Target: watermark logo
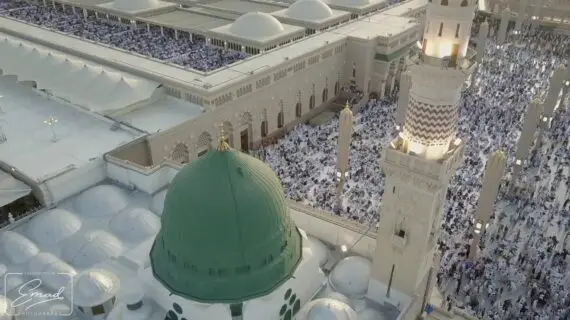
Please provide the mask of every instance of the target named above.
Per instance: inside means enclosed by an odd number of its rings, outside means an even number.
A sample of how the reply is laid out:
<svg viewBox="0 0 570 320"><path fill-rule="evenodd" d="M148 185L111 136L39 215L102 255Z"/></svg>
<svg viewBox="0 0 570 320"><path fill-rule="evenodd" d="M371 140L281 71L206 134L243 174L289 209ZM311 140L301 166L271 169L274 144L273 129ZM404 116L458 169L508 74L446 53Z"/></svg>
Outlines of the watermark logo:
<svg viewBox="0 0 570 320"><path fill-rule="evenodd" d="M52 316L71 316L73 312L73 280L74 274L70 273L6 273L4 276L4 295L12 301L7 306L7 314L11 316L43 317ZM20 283L14 287L13 283Z"/></svg>

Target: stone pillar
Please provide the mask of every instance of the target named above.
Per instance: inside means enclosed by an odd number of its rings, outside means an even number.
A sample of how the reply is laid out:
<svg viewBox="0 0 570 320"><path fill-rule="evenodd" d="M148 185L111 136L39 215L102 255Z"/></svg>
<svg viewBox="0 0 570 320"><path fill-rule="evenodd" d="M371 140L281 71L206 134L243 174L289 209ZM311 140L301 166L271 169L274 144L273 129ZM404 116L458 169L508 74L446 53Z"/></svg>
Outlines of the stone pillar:
<svg viewBox="0 0 570 320"><path fill-rule="evenodd" d="M507 35L508 25L511 15L511 11L507 8L506 7L501 14L501 18L498 35L497 36L497 42L501 45L505 43Z"/></svg>
<svg viewBox="0 0 570 320"><path fill-rule="evenodd" d="M480 67L480 63L481 63L484 56L485 51L485 47L487 42L489 31L489 25L487 21L484 21L480 26L477 40L476 55L476 59L477 65L471 77L471 81L470 84L472 88L475 85L477 76L479 72Z"/></svg>
<svg viewBox="0 0 570 320"><path fill-rule="evenodd" d="M499 189L506 164L506 159L505 154L501 151L496 151L488 160L486 165L483 183L481 189L475 216L476 218L474 226L474 238L471 244L469 252L469 259L472 260L476 256L481 235L485 230L494 212L494 205Z"/></svg>
<svg viewBox="0 0 570 320"><path fill-rule="evenodd" d="M549 86L549 90L545 102L543 117L546 117L548 121L545 122L541 121L541 129L548 129L557 104L559 99L561 90L563 90L565 75L566 72L562 64L559 68L554 71L553 75L550 79Z"/></svg>
<svg viewBox="0 0 570 320"><path fill-rule="evenodd" d="M515 154L515 163L510 185L510 193L514 190L516 183L520 176L522 168L528 159L529 154L534 141L534 136L537 130L539 119L543 106L540 101L534 100L527 108L524 117L523 127L517 144L517 148Z"/></svg>
<svg viewBox="0 0 570 320"><path fill-rule="evenodd" d="M395 122L398 131L400 131L404 125L406 112L408 106L409 100L409 92L412 84L411 75L410 71L403 71L400 76L400 86L399 95L397 103Z"/></svg>
<svg viewBox="0 0 570 320"><path fill-rule="evenodd" d="M339 125L337 160L337 170L336 175L338 184L337 187L337 210L342 210L342 203L343 187L346 179L349 162L350 146L353 122L353 115L350 109L350 107L347 101L344 109L341 111Z"/></svg>
<svg viewBox="0 0 570 320"><path fill-rule="evenodd" d="M519 5L518 11L518 15L516 19L515 27L515 31L520 32L522 31L522 25L525 19L526 13L528 9L529 4L529 0L520 0Z"/></svg>

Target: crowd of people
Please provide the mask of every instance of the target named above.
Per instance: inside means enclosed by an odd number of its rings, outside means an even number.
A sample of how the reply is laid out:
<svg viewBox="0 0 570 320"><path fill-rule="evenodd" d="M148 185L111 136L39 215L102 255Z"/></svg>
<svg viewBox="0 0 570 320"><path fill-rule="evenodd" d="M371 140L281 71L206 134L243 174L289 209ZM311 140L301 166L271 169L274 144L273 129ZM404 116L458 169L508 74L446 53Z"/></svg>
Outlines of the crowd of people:
<svg viewBox="0 0 570 320"><path fill-rule="evenodd" d="M176 64L184 67L201 71L207 71L214 70L247 57L245 53L213 46L206 43L204 38L194 36L191 40L188 35L176 37L172 29L164 29L162 33L160 27L152 26L148 31L146 26L141 25L137 27L112 21L96 18L93 14L84 18L82 10L73 11L71 7L51 6L44 6L40 3L31 2L23 0L0 0L0 15L7 16L30 23L115 47Z"/></svg>
<svg viewBox="0 0 570 320"><path fill-rule="evenodd" d="M473 220L487 158L494 150L503 150L508 157L507 172L512 165L526 107L532 99L547 93L549 80L554 69L569 61L570 37L532 29L501 47L491 38L474 84L464 90L460 104L460 121L457 134L466 144L463 163L458 169L449 186L439 246L443 257L438 279L439 288L447 305L462 308L481 319L536 319L561 320L570 318L570 218L569 181L570 149L568 144L570 135L570 112L567 103L558 109L551 129L542 135L542 144L534 149L529 167L525 169L527 187L512 194L502 187L497 204L498 212L483 237L480 252L472 262L467 258L472 237ZM384 178L380 163L381 151L396 134L394 124L395 98L390 97L377 101L371 101L355 115L350 155L349 174L341 198L341 207L337 206L336 178L335 174L338 128L338 118L318 127L299 125L286 136L265 150L267 163L274 169L282 181L287 197L370 225L380 220Z"/></svg>

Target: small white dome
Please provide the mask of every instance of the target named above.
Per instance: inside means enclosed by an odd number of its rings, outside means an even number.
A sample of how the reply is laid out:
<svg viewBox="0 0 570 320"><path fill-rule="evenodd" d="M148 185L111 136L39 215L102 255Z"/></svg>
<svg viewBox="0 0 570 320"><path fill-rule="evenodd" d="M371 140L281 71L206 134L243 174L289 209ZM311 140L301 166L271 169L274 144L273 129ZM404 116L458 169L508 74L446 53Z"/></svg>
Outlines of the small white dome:
<svg viewBox="0 0 570 320"><path fill-rule="evenodd" d="M5 256L10 262L15 264L19 264L27 262L30 258L38 254L39 250L35 244L27 238L13 231L6 231L0 235L0 241Z"/></svg>
<svg viewBox="0 0 570 320"><path fill-rule="evenodd" d="M162 213L164 206L165 199L166 197L167 189L164 190L154 195L152 199L152 209L154 213L160 216L162 215Z"/></svg>
<svg viewBox="0 0 570 320"><path fill-rule="evenodd" d="M120 237L129 241L137 241L146 239L157 234L160 228L160 219L153 213L147 209L139 208L132 208L120 213L109 222L109 228Z"/></svg>
<svg viewBox="0 0 570 320"><path fill-rule="evenodd" d="M361 6L369 5L370 4L370 0L325 0L326 3L330 5L334 5L346 7Z"/></svg>
<svg viewBox="0 0 570 320"><path fill-rule="evenodd" d="M113 7L120 10L125 11L129 11L146 9L153 8L158 6L158 1L156 0L117 0L113 2Z"/></svg>
<svg viewBox="0 0 570 320"><path fill-rule="evenodd" d="M341 293L337 292L330 292L324 297L333 300L335 300L343 303L353 308L352 302L348 297Z"/></svg>
<svg viewBox="0 0 570 320"><path fill-rule="evenodd" d="M80 219L74 214L66 210L60 209L53 209L32 218L27 227L29 237L37 243L48 245L55 245L74 234L80 229L82 224Z"/></svg>
<svg viewBox="0 0 570 320"><path fill-rule="evenodd" d="M63 296L68 297L66 296L71 293L71 281L77 273L75 269L71 266L52 254L47 252L42 252L34 257L28 262L27 267L28 272L39 272L45 275L40 278L45 286L53 290L59 290L60 288L64 288Z"/></svg>
<svg viewBox="0 0 570 320"><path fill-rule="evenodd" d="M276 35L284 31L283 25L275 18L267 13L259 12L249 12L239 17L230 27L229 31L234 34L246 38L263 38Z"/></svg>
<svg viewBox="0 0 570 320"><path fill-rule="evenodd" d="M345 304L336 300L325 298L310 301L297 315L297 319L302 320L357 320L357 314L352 308Z"/></svg>
<svg viewBox="0 0 570 320"><path fill-rule="evenodd" d="M313 237L309 236L309 241L311 244L311 248L314 255L317 259L319 262L319 266L322 267L328 262L330 251L328 247L322 242L320 240Z"/></svg>
<svg viewBox="0 0 570 320"><path fill-rule="evenodd" d="M329 282L333 289L345 295L350 298L357 298L362 297L367 293L371 267L371 262L367 259L357 256L351 256L339 261L332 271L329 276Z"/></svg>
<svg viewBox="0 0 570 320"><path fill-rule="evenodd" d="M85 268L90 267L97 263L119 256L122 252L123 249L122 242L114 236L107 232L102 230L92 230L87 232L79 238L69 242L64 248L62 254L63 259L78 268Z"/></svg>
<svg viewBox="0 0 570 320"><path fill-rule="evenodd" d="M321 0L298 0L289 7L286 11L287 16L303 20L320 20L332 17L333 13L329 6Z"/></svg>
<svg viewBox="0 0 570 320"><path fill-rule="evenodd" d="M129 203L129 200L125 192L117 186L107 185L100 185L91 188L81 193L76 200L76 208L78 212L84 215L94 217L113 215L119 212L127 207Z"/></svg>
<svg viewBox="0 0 570 320"><path fill-rule="evenodd" d="M92 307L103 303L115 296L119 292L120 285L118 277L114 274L108 271L101 269L88 269L79 274L76 278L74 284L74 301L77 305L85 307Z"/></svg>
<svg viewBox="0 0 570 320"><path fill-rule="evenodd" d="M386 320L387 318L382 314L376 310L369 308L362 310L358 315L358 320Z"/></svg>

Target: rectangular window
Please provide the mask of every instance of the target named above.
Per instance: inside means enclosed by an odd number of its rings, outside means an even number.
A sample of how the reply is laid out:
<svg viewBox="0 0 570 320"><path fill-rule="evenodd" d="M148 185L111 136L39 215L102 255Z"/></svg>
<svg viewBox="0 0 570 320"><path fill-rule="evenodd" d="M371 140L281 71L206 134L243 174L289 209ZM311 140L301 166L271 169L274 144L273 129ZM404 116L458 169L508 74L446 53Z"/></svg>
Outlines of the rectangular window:
<svg viewBox="0 0 570 320"><path fill-rule="evenodd" d="M459 38L460 24L457 24L455 35L455 38Z"/></svg>
<svg viewBox="0 0 570 320"><path fill-rule="evenodd" d="M442 36L443 28L443 23L440 23L439 31L438 32L438 36L442 37L440 36Z"/></svg>
<svg viewBox="0 0 570 320"><path fill-rule="evenodd" d="M104 314L105 312L103 305L99 305L92 307L92 313L93 315L97 315Z"/></svg>

